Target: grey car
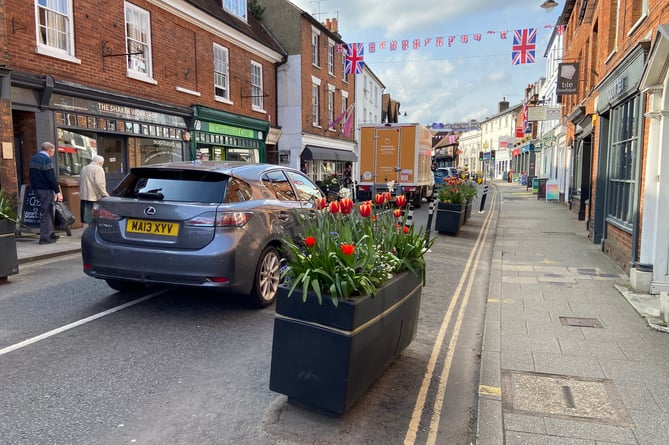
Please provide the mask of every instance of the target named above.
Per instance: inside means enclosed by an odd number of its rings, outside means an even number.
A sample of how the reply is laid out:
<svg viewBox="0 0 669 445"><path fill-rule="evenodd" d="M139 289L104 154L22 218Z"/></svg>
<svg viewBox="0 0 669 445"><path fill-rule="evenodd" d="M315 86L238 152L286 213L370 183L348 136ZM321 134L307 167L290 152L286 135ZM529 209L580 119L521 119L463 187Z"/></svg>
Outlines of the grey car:
<svg viewBox="0 0 669 445"><path fill-rule="evenodd" d="M276 165L235 162L206 162L194 161L153 165L133 168L109 196L94 205L93 221L82 236L83 271L89 276L105 280L110 287L118 291L133 290L151 284L160 284L219 289L229 293L249 295L256 306L265 307L275 300L280 279L282 240L298 237L301 231L300 219L315 211L315 201L323 196L319 188L300 171Z"/></svg>

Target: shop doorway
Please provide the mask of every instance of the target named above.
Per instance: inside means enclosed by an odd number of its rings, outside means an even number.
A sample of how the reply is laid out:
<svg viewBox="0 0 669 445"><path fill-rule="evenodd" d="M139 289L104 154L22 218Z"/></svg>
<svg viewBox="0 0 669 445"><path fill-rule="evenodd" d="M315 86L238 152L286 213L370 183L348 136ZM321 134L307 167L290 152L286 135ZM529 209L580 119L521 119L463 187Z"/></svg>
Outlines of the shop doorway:
<svg viewBox="0 0 669 445"><path fill-rule="evenodd" d="M106 173L107 191L113 190L127 173L128 169L126 138L110 135L100 135L100 143L98 147L99 152L105 159L104 168Z"/></svg>

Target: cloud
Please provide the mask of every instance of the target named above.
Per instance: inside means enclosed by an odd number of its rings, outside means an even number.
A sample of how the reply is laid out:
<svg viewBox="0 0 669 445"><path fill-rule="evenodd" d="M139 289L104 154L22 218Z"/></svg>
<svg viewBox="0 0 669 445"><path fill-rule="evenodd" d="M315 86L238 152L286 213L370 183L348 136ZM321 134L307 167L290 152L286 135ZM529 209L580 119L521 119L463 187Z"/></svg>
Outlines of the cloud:
<svg viewBox="0 0 669 445"><path fill-rule="evenodd" d="M366 43L395 40L401 46L401 40L408 40L409 49L392 51L378 48L372 53L366 45L365 62L386 87L385 91L401 103L401 110L409 114L408 121L425 123L440 122L459 122L489 117L497 112L497 103L505 96L512 105L522 101L525 87L545 75L543 55L551 30L544 31L545 23L555 23L561 11L548 14L539 7L540 0L508 0L493 3L489 0L444 1L440 0L387 0L383 1L354 0L291 0L299 7L323 22L328 17L338 17L339 31L345 41ZM511 66L511 45L513 29L536 26L538 34L535 65ZM436 47L436 37L446 38L443 46ZM468 35L468 42L460 42L461 35ZM448 46L447 37L454 36L453 44ZM481 35L480 42L473 39L475 32ZM509 31L505 40L498 31ZM413 48L414 39L420 42L420 48ZM426 37L431 40L425 45Z"/></svg>

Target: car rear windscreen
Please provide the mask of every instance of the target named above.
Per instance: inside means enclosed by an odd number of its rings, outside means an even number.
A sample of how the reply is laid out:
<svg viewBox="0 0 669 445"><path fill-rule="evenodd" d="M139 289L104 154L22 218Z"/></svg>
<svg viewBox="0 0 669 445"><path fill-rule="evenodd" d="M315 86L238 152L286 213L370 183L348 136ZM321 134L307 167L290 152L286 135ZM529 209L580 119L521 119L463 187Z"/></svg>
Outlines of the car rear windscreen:
<svg viewBox="0 0 669 445"><path fill-rule="evenodd" d="M189 202L218 203L223 202L227 184L228 176L218 173L198 171L136 169L125 178L112 193L113 196L153 200Z"/></svg>

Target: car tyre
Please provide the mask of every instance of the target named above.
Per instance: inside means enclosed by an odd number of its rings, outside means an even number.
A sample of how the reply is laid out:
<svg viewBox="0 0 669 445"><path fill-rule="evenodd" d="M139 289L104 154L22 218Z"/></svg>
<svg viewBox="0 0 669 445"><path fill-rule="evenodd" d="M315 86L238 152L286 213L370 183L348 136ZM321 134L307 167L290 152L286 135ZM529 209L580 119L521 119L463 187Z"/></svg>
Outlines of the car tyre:
<svg viewBox="0 0 669 445"><path fill-rule="evenodd" d="M268 306L274 302L276 298L280 281L281 268L281 259L277 249L272 246L268 246L263 251L257 266L254 279L254 284L251 296L254 306L262 308Z"/></svg>
<svg viewBox="0 0 669 445"><path fill-rule="evenodd" d="M135 291L144 289L147 286L143 283L139 282L120 280L114 279L105 279L108 286L117 291L123 292L126 291Z"/></svg>

